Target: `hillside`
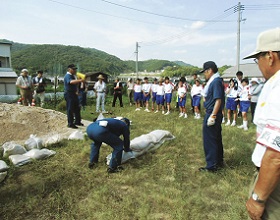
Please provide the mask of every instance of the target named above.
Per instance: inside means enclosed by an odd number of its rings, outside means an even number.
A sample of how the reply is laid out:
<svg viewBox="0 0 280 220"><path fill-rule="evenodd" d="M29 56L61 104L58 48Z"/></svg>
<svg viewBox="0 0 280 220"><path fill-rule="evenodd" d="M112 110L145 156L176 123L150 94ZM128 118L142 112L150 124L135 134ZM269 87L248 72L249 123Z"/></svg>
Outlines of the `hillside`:
<svg viewBox="0 0 280 220"><path fill-rule="evenodd" d="M48 44L41 45L31 44L24 44L10 41L5 39L0 41L12 43L12 66L18 74L22 68L28 68L31 73L33 73L40 69L51 74L56 73L63 74L70 63L74 63L78 65L80 72L86 72L101 71L113 75L118 75L124 72L135 72L135 61L130 60L128 61L124 61L115 56L109 54L105 52L92 48L85 48L77 46L71 46ZM180 61L173 62L166 60L161 60L151 59L153 60L139 61L138 67L139 71L145 71L152 72L163 69L169 66L179 65L184 66L190 65Z"/></svg>

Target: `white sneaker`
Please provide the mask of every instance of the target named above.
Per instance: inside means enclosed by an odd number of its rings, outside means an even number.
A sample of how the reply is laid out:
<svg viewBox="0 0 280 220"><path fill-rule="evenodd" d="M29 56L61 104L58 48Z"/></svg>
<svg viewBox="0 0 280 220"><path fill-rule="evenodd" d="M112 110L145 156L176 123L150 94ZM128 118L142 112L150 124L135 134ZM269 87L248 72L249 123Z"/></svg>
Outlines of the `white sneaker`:
<svg viewBox="0 0 280 220"><path fill-rule="evenodd" d="M198 115L197 114L196 119L200 119L201 117L202 116Z"/></svg>
<svg viewBox="0 0 280 220"><path fill-rule="evenodd" d="M181 112L179 115L179 117L181 117L185 114Z"/></svg>
<svg viewBox="0 0 280 220"><path fill-rule="evenodd" d="M169 115L170 113L170 111L168 111L163 115Z"/></svg>
<svg viewBox="0 0 280 220"><path fill-rule="evenodd" d="M150 112L150 110L148 109L146 109L143 111Z"/></svg>
<svg viewBox="0 0 280 220"><path fill-rule="evenodd" d="M244 127L244 131L247 131L248 129L248 127Z"/></svg>
<svg viewBox="0 0 280 220"><path fill-rule="evenodd" d="M188 117L186 113L184 114L184 118L187 118Z"/></svg>
<svg viewBox="0 0 280 220"><path fill-rule="evenodd" d="M222 123L225 123L225 120L223 116Z"/></svg>
<svg viewBox="0 0 280 220"><path fill-rule="evenodd" d="M225 126L229 126L230 125L230 121L228 121L225 125Z"/></svg>
<svg viewBox="0 0 280 220"><path fill-rule="evenodd" d="M237 127L241 129L243 128L244 130L244 125L240 125L240 126Z"/></svg>
<svg viewBox="0 0 280 220"><path fill-rule="evenodd" d="M162 114L165 114L164 110L163 112L162 110Z"/></svg>
<svg viewBox="0 0 280 220"><path fill-rule="evenodd" d="M135 111L140 111L140 108L136 108Z"/></svg>
<svg viewBox="0 0 280 220"><path fill-rule="evenodd" d="M157 110L153 113L158 113L160 111Z"/></svg>
<svg viewBox="0 0 280 220"><path fill-rule="evenodd" d="M231 126L236 126L236 122L234 120L231 124Z"/></svg>

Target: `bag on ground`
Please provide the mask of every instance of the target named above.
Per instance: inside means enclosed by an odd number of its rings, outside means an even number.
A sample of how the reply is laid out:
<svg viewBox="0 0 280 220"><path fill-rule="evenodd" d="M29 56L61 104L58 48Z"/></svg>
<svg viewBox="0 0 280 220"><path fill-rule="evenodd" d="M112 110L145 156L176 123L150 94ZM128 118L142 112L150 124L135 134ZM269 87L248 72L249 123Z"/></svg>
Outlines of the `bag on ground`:
<svg viewBox="0 0 280 220"><path fill-rule="evenodd" d="M29 157L25 155L11 155L10 154L9 159L15 166L21 166L28 163L32 161L33 160Z"/></svg>
<svg viewBox="0 0 280 220"><path fill-rule="evenodd" d="M4 182L4 178L5 179L7 175L7 171L3 172L0 172L0 184L3 180Z"/></svg>
<svg viewBox="0 0 280 220"><path fill-rule="evenodd" d="M5 161L1 160L0 161L0 172L3 172L8 170L9 168L9 167L6 163Z"/></svg>
<svg viewBox="0 0 280 220"><path fill-rule="evenodd" d="M3 157L7 157L11 155L20 155L26 153L26 149L22 146L13 142L7 142L5 143L4 143L2 147L3 147L4 150Z"/></svg>
<svg viewBox="0 0 280 220"><path fill-rule="evenodd" d="M47 158L57 153L55 151L44 148L45 149L33 149L24 154L24 155L36 160L39 160Z"/></svg>
<svg viewBox="0 0 280 220"><path fill-rule="evenodd" d="M28 151L32 149L41 149L43 146L43 140L35 135L31 134L29 139L25 141L25 147L27 151L28 149Z"/></svg>

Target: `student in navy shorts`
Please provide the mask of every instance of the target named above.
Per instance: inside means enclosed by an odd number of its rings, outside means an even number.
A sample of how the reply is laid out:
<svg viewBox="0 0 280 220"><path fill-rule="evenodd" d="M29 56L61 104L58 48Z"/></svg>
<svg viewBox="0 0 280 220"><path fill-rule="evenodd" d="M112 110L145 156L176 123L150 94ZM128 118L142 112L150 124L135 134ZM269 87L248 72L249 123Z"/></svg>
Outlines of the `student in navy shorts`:
<svg viewBox="0 0 280 220"><path fill-rule="evenodd" d="M236 125L237 113L237 109L238 101L236 101L237 96L238 92L238 85L236 80L232 78L229 82L229 85L225 92L227 95L227 100L226 104L227 112L227 120L228 120L225 126L230 126L228 125L234 126ZM231 112L233 112L233 120L231 125L231 123Z"/></svg>
<svg viewBox="0 0 280 220"><path fill-rule="evenodd" d="M250 107L249 93L250 91L249 81L248 78L243 78L241 82L243 87L242 92L241 90L239 101L240 99L240 112L242 112L243 124L240 126L237 127L243 129L246 131L248 130L248 124L247 113Z"/></svg>
<svg viewBox="0 0 280 220"><path fill-rule="evenodd" d="M142 99L142 88L139 77L136 81L136 84L134 86L134 99L136 107L135 111L140 111L140 102Z"/></svg>

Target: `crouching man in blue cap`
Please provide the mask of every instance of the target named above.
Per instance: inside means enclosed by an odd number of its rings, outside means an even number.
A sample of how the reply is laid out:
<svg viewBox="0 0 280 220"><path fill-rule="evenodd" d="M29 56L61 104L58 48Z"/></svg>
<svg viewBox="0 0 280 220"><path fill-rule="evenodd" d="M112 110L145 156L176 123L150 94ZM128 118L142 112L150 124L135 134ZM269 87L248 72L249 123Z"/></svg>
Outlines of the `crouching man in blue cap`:
<svg viewBox="0 0 280 220"><path fill-rule="evenodd" d="M98 120L91 124L87 128L87 132L88 136L93 142L91 145L91 150L89 168L91 169L98 163L99 153L100 148L102 143L103 142L109 145L113 148L112 156L109 164L108 173L113 173L121 171L123 168L119 166L121 164L122 156L122 151L128 152L131 151L130 146L130 130L129 132L130 121L126 118L104 118L106 119ZM123 135L123 140L120 139L119 135Z"/></svg>

